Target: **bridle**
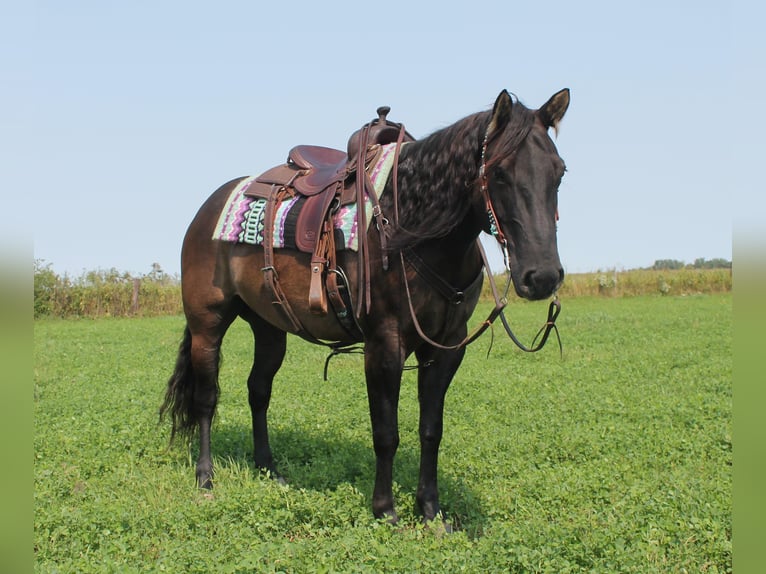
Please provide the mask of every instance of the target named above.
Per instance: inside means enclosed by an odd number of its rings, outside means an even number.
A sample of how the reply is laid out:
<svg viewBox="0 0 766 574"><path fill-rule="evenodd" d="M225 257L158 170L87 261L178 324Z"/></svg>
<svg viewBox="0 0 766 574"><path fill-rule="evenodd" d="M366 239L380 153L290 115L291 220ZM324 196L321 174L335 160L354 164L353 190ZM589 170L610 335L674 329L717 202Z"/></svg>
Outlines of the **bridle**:
<svg viewBox="0 0 766 574"><path fill-rule="evenodd" d="M486 156L489 139L489 126L483 139L479 172L480 192L485 204L486 213L489 223L490 234L494 237L500 246L503 254L504 266L507 276L506 285L501 300L506 302L509 289L512 282L510 264L510 254L507 240L499 224L498 220L489 191ZM523 352L536 352L543 348L552 330L555 332L561 354L563 351L560 336L555 322L561 310L561 304L556 293L549 306L547 320L534 337L531 348L526 347L515 335L511 329L505 314L501 312L499 316L508 336ZM486 268L493 296L497 303L498 295L496 286L492 276L486 255L480 242L479 246L481 250L483 262ZM555 218L558 222L559 217L558 210L556 210ZM539 344L535 344L540 336ZM522 139L526 138L526 133Z"/></svg>
<svg viewBox="0 0 766 574"><path fill-rule="evenodd" d="M507 297L512 281L508 241L500 226L489 191L486 153L489 141L490 126L487 127L482 144L479 177L480 194L483 201L489 224L489 232L496 239L502 250L507 278L505 287L501 296L493 277L487 256L479 237L476 242L481 255L483 266L486 270L495 305L486 320L460 342L454 345L443 345L428 337L421 327L415 313L405 266L405 260L409 262L411 267L430 284L444 294L446 282L442 279L421 260L411 256L405 258L405 253L400 250L400 257L403 281L410 313L413 324L419 336L430 345L443 350L460 350L478 339L493 323L499 317L508 336L522 351L530 353L540 351L545 345L552 330L556 333L560 354L564 353L558 329L555 322L561 310L561 304L556 293L550 304L546 321L538 331L529 347L523 344L513 332L503 311L508 303ZM454 298L453 304L462 304L462 298Z"/></svg>

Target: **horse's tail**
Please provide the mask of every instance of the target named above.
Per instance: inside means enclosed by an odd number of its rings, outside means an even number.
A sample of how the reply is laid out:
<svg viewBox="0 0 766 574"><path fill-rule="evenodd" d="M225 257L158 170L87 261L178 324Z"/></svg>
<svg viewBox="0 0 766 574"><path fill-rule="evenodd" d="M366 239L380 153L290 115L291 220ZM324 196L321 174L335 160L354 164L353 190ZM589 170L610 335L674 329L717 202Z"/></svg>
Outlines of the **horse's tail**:
<svg viewBox="0 0 766 574"><path fill-rule="evenodd" d="M177 433L189 437L196 429L197 421L193 414L194 375L191 359L191 333L188 324L185 328L183 338L180 344L174 372L168 381L165 397L159 412L161 422L169 412L172 424L170 442L172 443Z"/></svg>

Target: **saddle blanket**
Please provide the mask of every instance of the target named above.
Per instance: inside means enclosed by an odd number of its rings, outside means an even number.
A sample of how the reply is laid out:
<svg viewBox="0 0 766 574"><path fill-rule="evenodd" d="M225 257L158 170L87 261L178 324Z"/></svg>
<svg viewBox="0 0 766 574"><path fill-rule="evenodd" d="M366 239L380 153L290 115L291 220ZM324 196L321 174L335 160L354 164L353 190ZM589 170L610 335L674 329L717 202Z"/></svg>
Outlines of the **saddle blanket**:
<svg viewBox="0 0 766 574"><path fill-rule="evenodd" d="M230 242L262 245L266 200L247 196L244 193L255 180L255 175L245 178L236 185L230 194L221 213L213 234L213 239ZM273 248L295 248L295 227L300 209L305 200L302 196L297 195L279 203L275 210L273 241ZM334 223L337 249L345 249L358 250L358 237L357 204L353 203L341 207L334 216ZM384 145L379 159L370 169L369 173L376 195L380 197L393 165L396 143ZM372 202L367 198L365 206L365 211L368 228L372 215Z"/></svg>

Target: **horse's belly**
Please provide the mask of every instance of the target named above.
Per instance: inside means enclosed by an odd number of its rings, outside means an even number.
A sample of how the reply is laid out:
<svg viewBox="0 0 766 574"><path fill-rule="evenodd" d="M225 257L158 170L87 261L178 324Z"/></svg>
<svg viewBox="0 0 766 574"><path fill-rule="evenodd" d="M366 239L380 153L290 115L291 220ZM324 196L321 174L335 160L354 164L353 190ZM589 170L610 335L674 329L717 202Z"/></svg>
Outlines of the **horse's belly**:
<svg viewBox="0 0 766 574"><path fill-rule="evenodd" d="M309 254L291 250L275 250L273 264L276 280L288 303L290 312L294 315L311 337L327 341L337 341L352 342L350 335L337 318L332 307L328 301L328 314L322 315L312 313L309 308L309 295L311 274ZM266 282L264 270L265 264L262 249L243 245L242 248L233 250L229 262L233 286L237 294L250 309L273 325L288 332L296 332L295 328L282 304L277 303ZM355 258L347 258L346 266L353 261L352 269L344 269L352 285L355 285L356 269ZM356 293L352 286L352 296Z"/></svg>

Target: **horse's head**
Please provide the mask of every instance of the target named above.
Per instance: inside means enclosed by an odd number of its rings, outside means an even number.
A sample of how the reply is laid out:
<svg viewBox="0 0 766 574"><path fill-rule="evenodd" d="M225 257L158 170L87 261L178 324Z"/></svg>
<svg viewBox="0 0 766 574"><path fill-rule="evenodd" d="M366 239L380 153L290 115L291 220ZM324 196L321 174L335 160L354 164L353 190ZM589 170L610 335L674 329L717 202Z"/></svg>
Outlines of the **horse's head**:
<svg viewBox="0 0 766 574"><path fill-rule="evenodd" d="M558 187L565 171L565 165L548 133L549 128L556 129L569 104L569 91L565 89L557 93L539 110L532 111L513 101L508 92L503 91L496 100L484 140L481 181L483 198L487 205L492 233L501 241L506 243L513 282L518 296L534 300L547 298L560 286L565 275L558 254L556 232Z"/></svg>

